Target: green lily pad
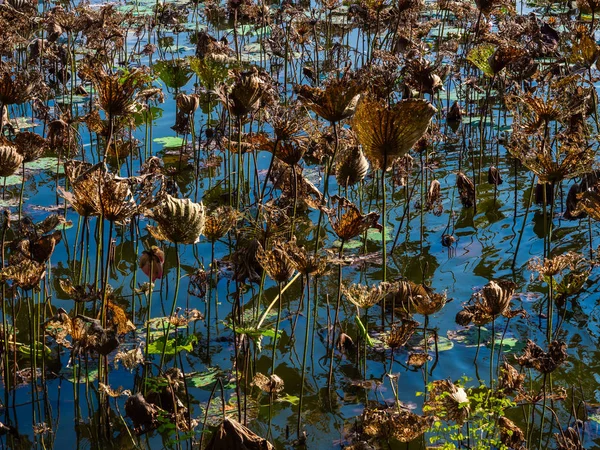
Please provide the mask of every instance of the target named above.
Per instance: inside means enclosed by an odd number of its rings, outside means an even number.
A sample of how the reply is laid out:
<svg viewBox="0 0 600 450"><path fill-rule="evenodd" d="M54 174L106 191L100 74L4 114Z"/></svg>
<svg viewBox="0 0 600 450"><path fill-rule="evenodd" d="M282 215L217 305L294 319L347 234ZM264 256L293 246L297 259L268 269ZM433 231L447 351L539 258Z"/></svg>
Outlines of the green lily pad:
<svg viewBox="0 0 600 450"><path fill-rule="evenodd" d="M18 117L10 119L9 118L9 122L14 128L23 129L33 128L38 125L37 123L33 121L31 117Z"/></svg>
<svg viewBox="0 0 600 450"><path fill-rule="evenodd" d="M161 137L155 138L154 137L153 142L164 145L163 146L163 147L168 148L173 148L180 147L184 144L184 140L182 137L174 136L167 136L165 137Z"/></svg>
<svg viewBox="0 0 600 450"><path fill-rule="evenodd" d="M344 243L344 249L355 249L359 248L363 245L361 241L356 239L352 240L351 240ZM335 240L332 244L334 247L339 248L341 245L341 241L339 240Z"/></svg>
<svg viewBox="0 0 600 450"><path fill-rule="evenodd" d="M382 242L382 232L376 229L372 228L367 231L366 236L367 240L378 242ZM390 226L386 226L386 242L391 242L394 238L394 229Z"/></svg>
<svg viewBox="0 0 600 450"><path fill-rule="evenodd" d="M91 382L95 381L98 377L98 371L97 367L90 367L86 370L85 366L79 367L78 365L73 367L65 367L60 371L59 375L67 381L73 383L77 382L82 383Z"/></svg>
<svg viewBox="0 0 600 450"><path fill-rule="evenodd" d="M193 352L193 344L197 342L197 337L193 335L187 336L180 335L175 338L169 339L167 340L165 336L158 338L148 345L147 349L149 354L162 354L164 350L164 355L174 355L184 350L189 352Z"/></svg>
<svg viewBox="0 0 600 450"><path fill-rule="evenodd" d="M218 376L223 372L216 368L207 368L207 370L203 372L199 373L188 378L188 384L195 387L201 388L213 385L216 381Z"/></svg>
<svg viewBox="0 0 600 450"><path fill-rule="evenodd" d="M58 168L58 174L64 174L64 168L63 164L58 165L58 158L54 157L43 157L31 162L25 163L25 168L31 170L49 170L55 173Z"/></svg>

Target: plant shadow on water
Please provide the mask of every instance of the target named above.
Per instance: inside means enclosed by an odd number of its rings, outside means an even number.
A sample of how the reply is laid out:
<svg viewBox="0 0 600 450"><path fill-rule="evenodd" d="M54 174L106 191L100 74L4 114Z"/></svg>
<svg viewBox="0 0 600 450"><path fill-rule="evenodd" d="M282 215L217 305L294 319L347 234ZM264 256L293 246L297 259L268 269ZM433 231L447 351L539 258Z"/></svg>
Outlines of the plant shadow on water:
<svg viewBox="0 0 600 450"><path fill-rule="evenodd" d="M513 2L501 0L369 0L297 2L124 0L118 3L0 1L0 210L0 445L4 448L169 448L246 449L297 448L408 449L600 449L597 346L600 185L598 170L598 4L595 0Z"/></svg>

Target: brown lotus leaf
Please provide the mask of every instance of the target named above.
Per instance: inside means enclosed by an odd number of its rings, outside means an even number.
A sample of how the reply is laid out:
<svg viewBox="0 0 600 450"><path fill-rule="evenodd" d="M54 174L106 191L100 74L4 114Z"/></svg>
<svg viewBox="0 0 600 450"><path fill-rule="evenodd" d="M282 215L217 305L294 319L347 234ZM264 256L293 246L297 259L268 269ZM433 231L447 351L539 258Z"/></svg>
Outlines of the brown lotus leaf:
<svg viewBox="0 0 600 450"><path fill-rule="evenodd" d="M118 368L118 362L122 363L124 367L130 371L133 371L136 367L144 362L144 355L141 349L141 346L137 346L137 347L131 350L127 351L120 351L116 353L113 362L116 368Z"/></svg>
<svg viewBox="0 0 600 450"><path fill-rule="evenodd" d="M267 376L259 372L257 372L254 377L251 384L257 387L266 393L271 394L276 394L281 392L284 388L284 382L278 375L274 374Z"/></svg>
<svg viewBox="0 0 600 450"><path fill-rule="evenodd" d="M70 349L72 344L65 338L72 333L72 323L71 319L63 308L59 308L54 316L48 320L43 325L46 333L50 336L53 337L56 343Z"/></svg>
<svg viewBox="0 0 600 450"><path fill-rule="evenodd" d="M112 325L116 330L120 334L125 334L135 330L135 326L127 317L122 307L114 303L107 299L107 308L110 313L109 318Z"/></svg>
<svg viewBox="0 0 600 450"><path fill-rule="evenodd" d="M412 147L425 133L433 116L438 110L426 100L412 99L404 100L391 107L381 100L368 98L363 98L357 108L353 124L353 128L359 141L362 145L366 158L370 161L374 169L381 169L386 170L393 164L395 160L407 154Z"/></svg>
<svg viewBox="0 0 600 450"><path fill-rule="evenodd" d="M283 243L283 248L289 258L291 263L297 271L305 275L321 276L325 273L327 266L327 258L320 255L308 252L304 246L298 246L296 236L292 236L290 240Z"/></svg>
<svg viewBox="0 0 600 450"><path fill-rule="evenodd" d="M106 356L119 346L119 342L116 331L112 330L107 330L102 327L99 320L90 318L82 315L78 315L72 321L72 331L71 335L73 339L73 355L79 355L85 352L89 352L94 351L101 355Z"/></svg>
<svg viewBox="0 0 600 450"><path fill-rule="evenodd" d="M410 352L408 357L407 364L415 367L418 368L422 367L427 361L431 360L431 356L429 354L422 352Z"/></svg>
<svg viewBox="0 0 600 450"><path fill-rule="evenodd" d="M511 420L504 416L498 418L498 424L500 431L500 439L503 444L510 449L519 450L527 450L524 444L526 440L524 432Z"/></svg>
<svg viewBox="0 0 600 450"><path fill-rule="evenodd" d="M517 158L521 163L537 175L540 183L547 184L554 184L566 179L577 177L589 172L589 168L593 165L595 154L591 147L584 144L573 143L560 136L556 139L559 143L555 152L549 151L552 147L550 143L537 140L530 140L514 132L511 141L507 148L513 157Z"/></svg>
<svg viewBox="0 0 600 450"><path fill-rule="evenodd" d="M85 302L100 300L102 293L98 290L91 284L81 285L76 285L75 287L70 279L62 279L61 277L58 281L61 288L70 298L76 302Z"/></svg>
<svg viewBox="0 0 600 450"><path fill-rule="evenodd" d="M441 185L439 181L434 179L430 183L427 193L426 208L429 211L433 211L436 216L443 214L443 209L441 195Z"/></svg>
<svg viewBox="0 0 600 450"><path fill-rule="evenodd" d="M554 435L558 446L558 450L584 450L581 437L578 431L572 427L568 427L564 432L556 433Z"/></svg>
<svg viewBox="0 0 600 450"><path fill-rule="evenodd" d="M420 416L402 408L373 409L367 408L363 414L363 432L369 437L388 440L394 438L402 442L410 442L421 436L432 426L436 419L434 416Z"/></svg>
<svg viewBox="0 0 600 450"><path fill-rule="evenodd" d="M0 147L0 176L7 177L13 174L20 168L23 161L23 156L17 152L17 146L6 144L2 144Z"/></svg>
<svg viewBox="0 0 600 450"><path fill-rule="evenodd" d="M522 367L533 368L544 374L550 373L555 370L567 360L567 346L565 342L553 341L549 344L548 352L544 352L535 342L528 340L526 347L521 356L517 357L517 361Z"/></svg>
<svg viewBox="0 0 600 450"><path fill-rule="evenodd" d="M157 419L161 410L160 408L153 404L148 402L141 393L137 393L137 394L130 396L125 403L125 410L126 414L133 422L134 426L134 430L137 434L141 434L142 432L151 430L157 427L159 423Z"/></svg>
<svg viewBox="0 0 600 450"><path fill-rule="evenodd" d="M525 374L521 374L512 366L505 361L501 367L500 372L498 388L502 390L504 393L509 394L522 390L525 379Z"/></svg>
<svg viewBox="0 0 600 450"><path fill-rule="evenodd" d="M271 250L264 250L262 246L259 243L256 253L256 258L262 267L273 280L279 283L284 282L291 278L294 272L294 268L288 255L285 251L284 243L275 242Z"/></svg>
<svg viewBox="0 0 600 450"><path fill-rule="evenodd" d="M44 154L48 147L48 143L46 139L36 133L28 131L24 131L17 134L15 137L14 143L18 153L22 155L24 162L30 162L36 160Z"/></svg>
<svg viewBox="0 0 600 450"><path fill-rule="evenodd" d="M584 211L582 206L580 206L579 196L584 192L581 185L578 183L574 183L570 188L567 195L565 213L564 211L563 217L568 220L574 220L582 218L585 218L589 215ZM600 208L600 198L596 199L599 200L598 205ZM596 215L600 218L600 213Z"/></svg>
<svg viewBox="0 0 600 450"><path fill-rule="evenodd" d="M98 389L100 393L102 393L112 398L117 398L124 395L129 396L131 396L131 392L129 390L125 390L121 387L115 390L110 387L110 386L103 383L99 383Z"/></svg>
<svg viewBox="0 0 600 450"><path fill-rule="evenodd" d="M336 213L336 208L332 209L324 209L328 216L331 224L334 231L341 240L346 241L353 239L366 231L370 228L382 229L382 227L378 222L380 214L375 212L371 212L365 215L361 213L358 207L344 198L334 196L331 200L339 202L340 208L344 211L339 219Z"/></svg>
<svg viewBox="0 0 600 450"><path fill-rule="evenodd" d="M473 181L467 177L463 172L459 172L457 176L457 185L459 192L460 200L464 207L468 208L472 207L475 203L475 187Z"/></svg>
<svg viewBox="0 0 600 450"><path fill-rule="evenodd" d="M205 270L201 269L197 269L194 273L190 275L190 281L188 289L189 294L202 299L204 298L207 292L210 281L209 276Z"/></svg>
<svg viewBox="0 0 600 450"><path fill-rule="evenodd" d="M265 439L259 436L243 425L233 419L225 418L214 433L211 439L207 445L206 450L274 450L275 447Z"/></svg>
<svg viewBox="0 0 600 450"><path fill-rule="evenodd" d="M341 290L346 299L359 308L368 309L375 305L385 298L389 293L394 291L396 283L382 282L375 285L369 286L363 284L341 285Z"/></svg>
<svg viewBox="0 0 600 450"><path fill-rule="evenodd" d="M135 111L136 99L136 95L141 89L145 88L148 81L148 75L143 69L135 68L130 70L126 73L120 72L111 73L106 71L102 65L98 63L93 63L82 66L81 72L84 76L92 81L98 93L98 98L99 104L109 117L115 117L129 114Z"/></svg>
<svg viewBox="0 0 600 450"><path fill-rule="evenodd" d="M5 281L9 280L13 282L14 285L21 288L21 289L28 290L38 287L39 283L46 273L46 268L45 264L41 264L31 259L25 259L17 264L6 267L0 271L0 280Z"/></svg>
<svg viewBox="0 0 600 450"><path fill-rule="evenodd" d="M456 422L458 425L462 425L468 418L470 411L469 399L465 390L461 387L457 387L449 380L437 380L432 383L428 399L424 405L424 411L428 414L442 417L447 420Z"/></svg>
<svg viewBox="0 0 600 450"><path fill-rule="evenodd" d="M355 112L360 95L362 89L357 81L345 76L339 79L333 77L325 83L324 88L319 88L302 85L294 88L300 100L310 109L318 115L331 123L335 123L352 116Z"/></svg>
<svg viewBox="0 0 600 450"><path fill-rule="evenodd" d="M204 231L203 233L210 242L214 242L226 235L229 230L236 224L240 217L240 213L236 210L229 206L219 206L211 214L207 215L204 227Z"/></svg>
<svg viewBox="0 0 600 450"><path fill-rule="evenodd" d="M179 199L167 194L162 201L151 213L151 217L157 222L157 227L147 225L148 231L157 239L182 244L193 244L199 241L199 238L203 231L206 217L205 209L202 203L195 203L188 199Z"/></svg>
<svg viewBox="0 0 600 450"><path fill-rule="evenodd" d="M390 292L392 303L397 308L404 312L412 314L420 314L428 316L441 310L445 305L447 301L446 294L439 294L434 292L428 287L423 285L419 285L407 280L400 280L393 283L393 287Z"/></svg>
<svg viewBox="0 0 600 450"><path fill-rule="evenodd" d="M351 186L363 180L367 173L369 168L369 163L361 148L357 146L345 146L339 154L335 167L335 174L337 181L340 186Z"/></svg>
<svg viewBox="0 0 600 450"><path fill-rule="evenodd" d="M390 348L395 349L402 347L406 344L415 332L419 326L419 322L411 320L404 320L400 326L394 324L390 332L386 337L386 343Z"/></svg>
<svg viewBox="0 0 600 450"><path fill-rule="evenodd" d="M226 106L232 114L238 117L244 116L252 111L258 106L266 88L265 82L260 77L257 69L254 67L249 72L241 72L236 70L231 72L233 80L233 84L230 89L224 84L217 93L220 99Z"/></svg>

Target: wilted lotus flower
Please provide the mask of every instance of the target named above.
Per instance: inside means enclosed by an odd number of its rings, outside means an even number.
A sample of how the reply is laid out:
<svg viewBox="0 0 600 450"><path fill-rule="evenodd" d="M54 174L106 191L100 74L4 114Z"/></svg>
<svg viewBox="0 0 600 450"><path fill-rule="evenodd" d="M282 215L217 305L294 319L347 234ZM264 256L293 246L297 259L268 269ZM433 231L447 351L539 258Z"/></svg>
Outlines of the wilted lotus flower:
<svg viewBox="0 0 600 450"><path fill-rule="evenodd" d="M11 144L6 143L4 144L0 144L0 176L7 177L15 173L21 165L23 161L23 157L18 153L17 149L18 148Z"/></svg>
<svg viewBox="0 0 600 450"><path fill-rule="evenodd" d="M151 235L157 239L164 240L180 244L193 244L198 242L204 228L206 215L205 214L205 209L202 203L195 203L188 199L179 199L167 194L164 199L157 207L153 209L150 215L157 223L156 227L148 225L147 228Z"/></svg>
<svg viewBox="0 0 600 450"><path fill-rule="evenodd" d="M39 73L31 71L11 70L10 65L4 63L0 65L0 106L6 106L16 104L21 104L31 99L41 82L41 77Z"/></svg>
<svg viewBox="0 0 600 450"><path fill-rule="evenodd" d="M299 98L307 107L326 120L332 123L338 122L353 115L355 112L362 88L356 79L352 79L346 74L340 79L330 79L325 85L324 89L301 85L294 88L297 93Z"/></svg>
<svg viewBox="0 0 600 450"><path fill-rule="evenodd" d="M156 246L152 246L149 250L144 250L141 257L139 263L140 267L144 273L146 275L151 278L151 283L158 279L162 278L163 274L163 265L165 260L164 256L164 252Z"/></svg>
<svg viewBox="0 0 600 450"><path fill-rule="evenodd" d="M363 98L356 109L356 114L353 121L353 127L367 157L375 169L387 170L397 159L407 154L414 144L421 138L428 128L431 119L437 110L432 104L427 101L419 99L412 99L404 100L391 107L381 100L374 98Z"/></svg>

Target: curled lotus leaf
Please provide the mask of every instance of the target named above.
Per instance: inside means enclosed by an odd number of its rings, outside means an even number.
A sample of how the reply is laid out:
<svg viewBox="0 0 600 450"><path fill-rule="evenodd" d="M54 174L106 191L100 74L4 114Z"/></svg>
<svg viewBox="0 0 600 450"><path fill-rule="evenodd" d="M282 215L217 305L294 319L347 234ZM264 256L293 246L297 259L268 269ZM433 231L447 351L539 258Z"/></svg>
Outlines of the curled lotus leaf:
<svg viewBox="0 0 600 450"><path fill-rule="evenodd" d="M15 173L21 165L23 161L23 157L18 153L17 148L13 145L0 145L0 176L7 177Z"/></svg>
<svg viewBox="0 0 600 450"><path fill-rule="evenodd" d="M362 145L366 157L371 163L373 168L387 170L395 160L406 155L415 143L421 138L428 128L431 119L437 110L430 102L420 99L413 99L403 100L391 107L381 100L374 98L368 98L364 97L358 105L354 119L353 126L359 141Z"/></svg>
<svg viewBox="0 0 600 450"><path fill-rule="evenodd" d="M189 244L193 244L198 242L204 228L206 218L205 209L202 203L195 203L188 199L179 199L167 194L162 202L151 212L151 216L157 223L157 227L147 226L149 233L157 239L169 241L174 243Z"/></svg>

